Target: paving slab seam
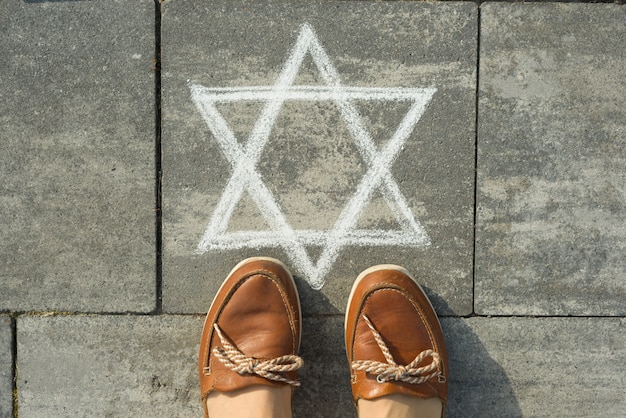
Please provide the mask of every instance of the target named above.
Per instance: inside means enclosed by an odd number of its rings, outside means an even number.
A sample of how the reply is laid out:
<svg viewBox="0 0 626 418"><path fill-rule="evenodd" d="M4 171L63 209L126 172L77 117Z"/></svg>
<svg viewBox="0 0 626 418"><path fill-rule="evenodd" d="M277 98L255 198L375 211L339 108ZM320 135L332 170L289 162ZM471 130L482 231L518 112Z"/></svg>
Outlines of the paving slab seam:
<svg viewBox="0 0 626 418"><path fill-rule="evenodd" d="M2 311L0 314L7 315L14 319L17 319L22 316L41 317L67 317L71 316L82 317L108 316L127 317L171 317L175 316L196 317L204 316L206 312L120 312L100 312L78 311L66 312L68 311ZM480 318L542 318L626 318L626 315L587 315L565 314L539 314L535 315L531 314L480 314L472 313L464 315L439 314L438 318L457 318L461 319ZM303 313L303 318L313 319L318 318L322 319L338 317L344 317L345 313Z"/></svg>
<svg viewBox="0 0 626 418"><path fill-rule="evenodd" d="M17 357L17 319L15 315L10 315L11 319L11 355L12 361L11 368L12 390L13 412L13 417L16 418L18 417L18 395L17 384L18 380Z"/></svg>
<svg viewBox="0 0 626 418"><path fill-rule="evenodd" d="M477 22L476 31L476 76L475 95L474 144L474 160L473 201L472 252L472 263L471 267L472 285L472 311L470 315L476 314L475 303L476 264L476 232L477 220L478 174L478 141L479 133L478 129L479 123L479 105L480 71L477 70L480 68L480 58L481 10L478 6L476 16Z"/></svg>
<svg viewBox="0 0 626 418"><path fill-rule="evenodd" d="M154 61L155 101L155 261L156 265L155 272L156 279L155 294L156 299L154 313L158 313L162 312L162 211L162 112L162 101L161 96L162 92L161 61L161 15L160 0L154 0L155 8L155 15L154 36L155 40Z"/></svg>
<svg viewBox="0 0 626 418"><path fill-rule="evenodd" d="M516 318L540 319L543 318L568 319L568 318L577 319L585 318L606 319L622 319L626 318L626 315L557 315L491 315L480 315L476 314L476 315L456 317L457 316L450 316L450 318L483 318L487 319ZM449 317L441 315L442 318Z"/></svg>
<svg viewBox="0 0 626 418"><path fill-rule="evenodd" d="M567 4L576 3L609 4L617 4L619 5L624 4L622 0L579 0L581 1L573 0L559 0L537 1L529 1L507 0L480 0L476 1L468 0L466 2L472 2L476 3L480 6L485 3L513 3L517 4L524 3L569 3ZM466 0L459 0L465 2Z"/></svg>
<svg viewBox="0 0 626 418"><path fill-rule="evenodd" d="M100 312L84 311L6 311L0 313L4 315L8 315L16 319L22 316L44 317L89 316L116 316L123 317L127 316L138 317L149 317L168 316L179 315L196 316L200 314L196 313L168 313L140 312L130 311L124 312L114 311L110 312L104 311Z"/></svg>

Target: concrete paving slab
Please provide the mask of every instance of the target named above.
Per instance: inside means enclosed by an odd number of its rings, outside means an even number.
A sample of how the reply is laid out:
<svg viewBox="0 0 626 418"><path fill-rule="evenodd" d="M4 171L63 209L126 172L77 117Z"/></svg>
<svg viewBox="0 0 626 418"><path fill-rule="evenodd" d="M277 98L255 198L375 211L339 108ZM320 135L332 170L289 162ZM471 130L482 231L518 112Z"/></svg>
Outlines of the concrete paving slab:
<svg viewBox="0 0 626 418"><path fill-rule="evenodd" d="M3 130L0 162L0 310L25 311L150 311L155 307L154 184L154 75L151 69L154 56L154 1L103 0L98 2L82 1L58 2L6 2L0 10L0 124Z"/></svg>
<svg viewBox="0 0 626 418"><path fill-rule="evenodd" d="M626 7L617 5L589 4L488 3L481 6L479 134L476 261L476 312L483 314L582 315L625 315L626 309L626 225L624 218L626 209L626 56L623 40L626 36Z"/></svg>
<svg viewBox="0 0 626 418"><path fill-rule="evenodd" d="M89 416L159 416L196 417L202 415L197 375L197 355L203 318L192 316L100 316L21 317L18 322L19 394L19 414L24 417ZM348 371L343 341L343 317L305 318L301 355L307 360L299 376L303 386L296 392L294 403L294 416L346 417L353 413Z"/></svg>
<svg viewBox="0 0 626 418"><path fill-rule="evenodd" d="M24 417L81 416L201 416L196 373L198 340L203 318L194 316L66 316L62 317L22 317L18 320L19 412ZM626 360L626 320L619 318L445 318L441 320L449 350L451 375L448 417L523 416L599 416L621 416L626 409L626 398L623 392ZM343 316L305 318L302 350L305 366L299 375L303 385L295 392L294 417L356 417L351 398L348 367L343 344Z"/></svg>
<svg viewBox="0 0 626 418"><path fill-rule="evenodd" d="M6 418L13 417L13 351L12 347L13 341L13 332L11 328L11 318L0 314L0 418Z"/></svg>
<svg viewBox="0 0 626 418"><path fill-rule="evenodd" d="M20 417L97 416L134 417L140 416L165 417L202 416L196 362L202 321L199 317L155 316L97 316L20 317L17 324L18 344L18 405Z"/></svg>
<svg viewBox="0 0 626 418"><path fill-rule="evenodd" d="M305 313L342 313L351 285L360 271L376 263L394 263L404 265L449 303L449 313L471 313L474 144L477 14L475 3L335 2L242 2L227 0L206 2L182 1L164 2L162 19L164 219L163 231L163 308L169 312L204 312L224 277L236 263L247 256L270 255L285 261L298 277Z"/></svg>
<svg viewBox="0 0 626 418"><path fill-rule="evenodd" d="M617 318L443 318L442 323L449 351L451 375L450 384L450 396L446 417L487 417L552 416L556 417L587 416L621 416L626 410L626 397L623 392L626 360L626 320ZM305 326L317 328L314 338L328 337L324 340L314 339L312 351L306 336L303 342L303 357L308 366L320 369L314 381L309 370L303 373L302 385L294 400L294 416L357 417L351 402L342 335L338 341L336 336L343 333L343 317L310 320ZM319 402L329 395L328 402ZM596 360L589 362L590 357Z"/></svg>
<svg viewBox="0 0 626 418"><path fill-rule="evenodd" d="M626 395L623 390L626 382L626 321L622 318L485 318L457 319L449 318L442 321L450 352L451 371L449 416L469 417L536 416L562 417L623 416L626 410Z"/></svg>
<svg viewBox="0 0 626 418"><path fill-rule="evenodd" d="M616 318L471 318L443 318L442 323L449 351L451 375L447 417L493 417L548 416L552 417L621 416L626 410L626 397L623 392L626 360L625 320ZM314 337L328 337L324 340L313 340L314 351L306 337L303 343L303 357L309 368L319 369L313 380L309 369L303 373L302 384L294 400L294 417L357 417L352 404L342 335L338 341L336 333L343 334L343 317L330 317L304 324L318 329ZM591 364L589 357L596 359Z"/></svg>

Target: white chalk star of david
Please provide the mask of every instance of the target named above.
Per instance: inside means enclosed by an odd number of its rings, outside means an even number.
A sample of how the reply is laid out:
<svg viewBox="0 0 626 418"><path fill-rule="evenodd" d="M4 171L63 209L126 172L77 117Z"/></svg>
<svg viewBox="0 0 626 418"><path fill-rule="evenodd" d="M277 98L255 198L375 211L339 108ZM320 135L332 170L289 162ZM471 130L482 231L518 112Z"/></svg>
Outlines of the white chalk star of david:
<svg viewBox="0 0 626 418"><path fill-rule="evenodd" d="M326 276L337 258L341 249L346 246L366 246L397 245L418 247L430 245L430 239L420 223L416 220L390 171L393 163L422 115L435 92L436 88L363 88L342 86L338 73L319 41L311 25L307 23L301 26L298 38L274 86L258 86L239 88L208 88L195 84L190 85L192 99L232 167L232 174L214 211L197 250L201 253L211 250L228 250L246 248L281 247L312 288L319 289L324 285ZM291 227L273 195L265 184L256 167L282 106L287 101L331 101L335 103L368 168L353 195L329 231L295 230ZM411 103L407 113L383 149L379 152L359 113L352 102L357 101L403 101ZM265 104L245 146L240 145L233 131L217 109L215 104L241 101L265 102ZM380 190L400 226L400 230L367 230L355 229L360 214L376 190ZM226 232L235 208L244 192L248 193L260 210L270 229L266 231L246 231ZM293 84L307 52L311 56L326 85L319 86L299 86ZM311 260L306 249L307 245L322 246L322 251L316 263Z"/></svg>

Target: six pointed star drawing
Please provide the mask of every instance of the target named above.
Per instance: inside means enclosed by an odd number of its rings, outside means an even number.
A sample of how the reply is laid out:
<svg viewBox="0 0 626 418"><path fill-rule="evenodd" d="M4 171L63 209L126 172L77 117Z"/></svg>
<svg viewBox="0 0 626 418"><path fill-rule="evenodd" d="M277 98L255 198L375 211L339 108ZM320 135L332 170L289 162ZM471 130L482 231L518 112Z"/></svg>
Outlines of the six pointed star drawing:
<svg viewBox="0 0 626 418"><path fill-rule="evenodd" d="M194 83L190 83L191 97L209 129L232 167L232 173L216 206L197 248L197 252L259 248L280 247L310 286L320 290L341 249L347 246L380 246L385 245L423 247L430 245L430 238L411 210L391 172L392 165L436 92L436 88L371 88L343 86L337 71L310 24L305 23L300 28L298 37L274 85L233 88L208 88ZM332 227L328 231L310 230L294 230L258 171L257 164L269 139L280 111L287 101L333 101L368 168ZM378 150L355 105L354 101L388 101L409 103L409 109L386 144ZM262 110L246 141L240 141L217 108L217 104L231 102L263 102ZM356 229L359 216L375 191L380 191L400 227L396 230ZM228 226L234 211L245 192L257 206L270 229L265 231L228 231ZM306 54L311 56L324 84L319 86L293 85ZM316 262L312 260L305 247L312 245L321 246L322 250Z"/></svg>

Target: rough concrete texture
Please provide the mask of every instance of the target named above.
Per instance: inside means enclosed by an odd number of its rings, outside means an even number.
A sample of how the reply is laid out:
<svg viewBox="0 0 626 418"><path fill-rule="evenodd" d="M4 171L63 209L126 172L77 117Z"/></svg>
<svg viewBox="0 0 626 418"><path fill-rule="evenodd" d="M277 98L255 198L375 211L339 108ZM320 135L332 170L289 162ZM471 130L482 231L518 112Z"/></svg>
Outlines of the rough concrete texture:
<svg viewBox="0 0 626 418"><path fill-rule="evenodd" d="M449 318L442 321L450 352L451 371L449 416L470 417L534 417L541 416L558 417L623 416L626 411L626 396L624 389L626 382L626 321L622 318L474 318L461 320Z"/></svg>
<svg viewBox="0 0 626 418"><path fill-rule="evenodd" d="M163 3L162 34L163 62L163 192L164 206L163 307L167 312L203 312L226 274L239 260L252 255L271 255L287 263L298 277L305 313L342 313L350 287L359 272L375 263L402 264L449 304L448 313L466 314L471 312L472 243L477 6L469 3L438 4L359 2L315 3L234 2L230 0L209 2L177 1ZM327 243L339 243L344 236L326 241L302 240L295 244L275 244L290 235L277 227L266 200L256 199L247 191L237 196L239 180L231 176L237 161L237 149L245 150L263 119L260 115L268 99L222 103L214 106L227 127L224 134L207 124L191 97L192 86L211 88L240 88L252 86L274 86L284 72L305 26L311 28L320 44L315 53L307 52L292 83L307 91L333 84L315 64L314 54L324 55L336 71L342 86L365 88L434 88L438 89L389 167L389 179L406 201L408 216L421 223L433 244L428 248L414 245L360 245L348 242L326 255ZM287 223L293 230L326 233L334 228L345 210L354 228L367 231L400 229L405 217L394 214L380 187L374 187L361 212L346 209L371 165L362 145L356 145L353 120L341 113L335 101L286 100L270 128L265 146L257 150L258 162L246 163L244 174L255 170ZM350 103L371 138L375 152L383 152L409 110L410 102L396 101L388 99L376 101L355 99ZM234 241L230 247L214 247L203 254L196 251L222 196L233 197L232 216L217 216L229 233L238 231L247 236ZM313 266L320 260L329 261L329 270L322 275L326 283L320 292L306 284L314 279L301 260L308 258ZM276 238L252 248L246 246L253 232L278 231ZM218 143L232 133L235 145L223 146ZM445 309L435 300L436 308Z"/></svg>
<svg viewBox="0 0 626 418"><path fill-rule="evenodd" d="M19 317L18 322L18 370L19 415L23 417L98 416L132 417L145 416L179 417L186 416L201 416L196 361L202 322L199 317L156 316L100 316Z"/></svg>
<svg viewBox="0 0 626 418"><path fill-rule="evenodd" d="M0 123L3 131L0 161L0 310L149 311L155 307L154 260L154 136L155 132L153 59L154 55L154 1L103 0L60 2L4 2L0 11Z"/></svg>
<svg viewBox="0 0 626 418"><path fill-rule="evenodd" d="M318 416L323 417L346 417L355 416L350 385L350 375L345 350L343 317L333 316L314 318L305 318L303 322L303 335L300 355L304 359L305 365L298 375L301 385L295 392L293 404L294 417Z"/></svg>
<svg viewBox="0 0 626 418"><path fill-rule="evenodd" d="M624 315L626 311L626 226L624 219L626 204L626 51L623 41L626 37L626 7L615 5L578 4L516 4L483 4L481 15L478 184L478 222L476 245L476 311L481 314L598 315Z"/></svg>
<svg viewBox="0 0 626 418"><path fill-rule="evenodd" d="M6 418L13 417L13 350L12 348L13 334L11 327L11 319L7 316L0 316L0 418Z"/></svg>
<svg viewBox="0 0 626 418"><path fill-rule="evenodd" d="M201 318L194 316L166 316L152 317L130 316L70 316L66 317L22 317L18 320L19 412L24 417L85 416L201 416L196 370L198 339L202 324ZM626 408L626 397L623 392L626 360L626 323L623 318L445 318L442 322L450 356L450 396L447 417L551 416L558 417L587 416L622 416ZM294 417L356 417L352 404L348 368L343 345L343 319L340 315L305 320L302 350L305 366L299 375L303 385L295 392Z"/></svg>

